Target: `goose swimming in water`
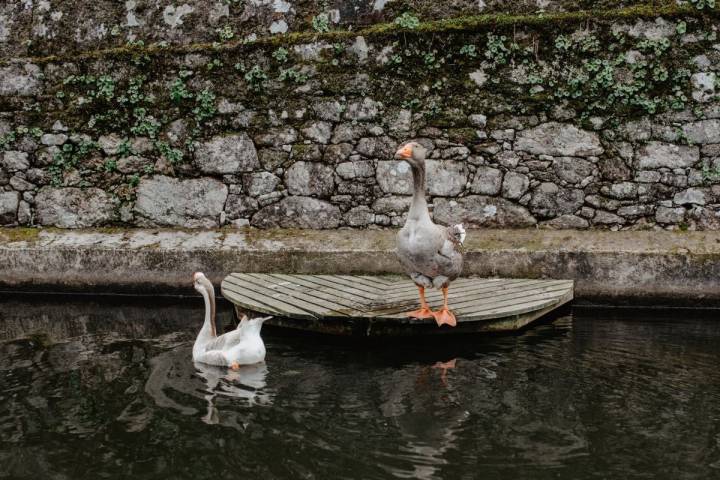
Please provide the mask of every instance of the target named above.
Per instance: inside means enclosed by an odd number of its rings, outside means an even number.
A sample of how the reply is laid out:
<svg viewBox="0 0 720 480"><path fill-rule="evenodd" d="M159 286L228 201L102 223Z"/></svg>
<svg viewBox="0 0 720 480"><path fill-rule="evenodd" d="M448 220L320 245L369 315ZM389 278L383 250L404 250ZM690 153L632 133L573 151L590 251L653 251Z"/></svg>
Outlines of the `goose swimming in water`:
<svg viewBox="0 0 720 480"><path fill-rule="evenodd" d="M245 315L235 330L218 336L215 329L215 316L216 308L214 287L201 271L193 274L193 280L194 288L203 296L205 303L205 316L204 323L193 346L193 361L220 366L228 366L236 370L242 365L256 364L264 361L266 353L265 346L260 334L263 323L271 317L249 319Z"/></svg>
<svg viewBox="0 0 720 480"><path fill-rule="evenodd" d="M405 270L418 287L421 308L407 313L408 316L421 319L434 318L439 326L445 324L456 326L456 318L448 306L448 290L450 282L458 277L462 270L463 260L462 245L466 233L462 225L447 227L437 225L431 220L425 196L425 158L427 150L417 142L408 142L395 153L395 158L404 160L411 166L413 178L414 190L412 201L406 222L397 237L397 255ZM444 298L443 307L435 312L430 309L425 298L425 288L441 288Z"/></svg>

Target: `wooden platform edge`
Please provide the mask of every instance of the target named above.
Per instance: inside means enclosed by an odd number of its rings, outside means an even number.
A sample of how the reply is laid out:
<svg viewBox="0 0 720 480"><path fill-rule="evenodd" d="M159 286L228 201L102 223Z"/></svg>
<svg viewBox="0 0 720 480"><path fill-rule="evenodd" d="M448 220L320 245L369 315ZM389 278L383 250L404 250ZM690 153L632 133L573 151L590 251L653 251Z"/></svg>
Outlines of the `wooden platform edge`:
<svg viewBox="0 0 720 480"><path fill-rule="evenodd" d="M545 302L536 309L529 308L525 311L497 311L498 316L489 316L479 319L468 319L460 320L455 328L438 328L432 320L419 320L415 319L383 316L353 316L319 315L313 312L297 310L290 314L288 312L278 313L284 302L276 298L259 300L255 296L261 292L239 293L236 284L227 281L231 274L221 283L221 291L224 297L234 304L238 314L255 312L261 314L276 316L267 325L297 330L328 334L362 336L396 336L419 334L474 332L504 332L521 330L542 317L572 301L574 297L574 280L547 280L553 282L567 282L567 291L550 303ZM272 305L279 301L280 305Z"/></svg>

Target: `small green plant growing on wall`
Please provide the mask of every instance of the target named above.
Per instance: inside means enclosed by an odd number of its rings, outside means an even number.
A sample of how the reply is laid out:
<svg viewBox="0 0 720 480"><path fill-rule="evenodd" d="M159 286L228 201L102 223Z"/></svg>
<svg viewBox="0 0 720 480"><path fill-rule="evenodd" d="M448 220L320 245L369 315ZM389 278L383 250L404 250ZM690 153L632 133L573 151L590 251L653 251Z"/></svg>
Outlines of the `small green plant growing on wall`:
<svg viewBox="0 0 720 480"><path fill-rule="evenodd" d="M441 65L437 57L437 51L433 50L432 52L427 52L422 55L424 65L429 69L439 69Z"/></svg>
<svg viewBox="0 0 720 480"><path fill-rule="evenodd" d="M424 114L426 118L432 118L437 116L441 113L442 109L441 103L433 99L428 102L426 110Z"/></svg>
<svg viewBox="0 0 720 480"><path fill-rule="evenodd" d="M283 63L287 62L288 58L289 51L282 47L277 48L272 54L272 57L276 60L281 63Z"/></svg>
<svg viewBox="0 0 720 480"><path fill-rule="evenodd" d="M41 129L36 127L32 127L30 128L22 125L17 127L14 131L10 131L1 136L0 137L0 151L3 151L9 149L10 145L16 141L20 136L26 135L30 135L38 140L42 135L43 133Z"/></svg>
<svg viewBox="0 0 720 480"><path fill-rule="evenodd" d="M333 46L332 44L334 58L331 60L331 64L337 67L340 63L340 59L341 55L345 52L346 48L344 44L339 42L337 43L333 43Z"/></svg>
<svg viewBox="0 0 720 480"><path fill-rule="evenodd" d="M133 174L128 180L128 184L131 188L135 188L139 185L140 177L138 174Z"/></svg>
<svg viewBox="0 0 720 480"><path fill-rule="evenodd" d="M182 162L184 155L182 151L178 149L172 147L167 143L163 141L156 141L154 145L157 151L169 162L174 165Z"/></svg>
<svg viewBox="0 0 720 480"><path fill-rule="evenodd" d="M287 69L283 69L280 73L278 79L281 81L292 81L297 84L302 84L308 81L308 77L306 74L302 73L297 70L293 68L289 68Z"/></svg>
<svg viewBox="0 0 720 480"><path fill-rule="evenodd" d="M716 4L715 0L689 0L691 4L692 4L699 10L701 10L707 8L714 9Z"/></svg>
<svg viewBox="0 0 720 480"><path fill-rule="evenodd" d="M312 27L316 32L320 33L324 33L329 31L330 29L329 25L330 21L328 13L321 13L312 18Z"/></svg>
<svg viewBox="0 0 720 480"><path fill-rule="evenodd" d="M663 38L658 40L643 40L637 44L637 48L642 51L648 53L652 53L656 56L660 56L666 52L670 47L670 42L667 38Z"/></svg>
<svg viewBox="0 0 720 480"><path fill-rule="evenodd" d="M184 81L180 78L176 78L172 83L170 89L170 97L172 101L178 103L185 99L193 98L193 95L187 88Z"/></svg>
<svg viewBox="0 0 720 480"><path fill-rule="evenodd" d="M258 65L254 65L250 70L245 73L244 77L247 82L251 88L256 91L260 91L264 88L264 84L268 77Z"/></svg>
<svg viewBox="0 0 720 480"><path fill-rule="evenodd" d="M118 144L116 152L119 157L123 158L134 154L129 139L125 138Z"/></svg>
<svg viewBox="0 0 720 480"><path fill-rule="evenodd" d="M508 40L504 35L498 36L488 32L486 49L484 56L495 65L503 65L508 63L511 53L510 48L504 43Z"/></svg>
<svg viewBox="0 0 720 480"><path fill-rule="evenodd" d="M477 50L475 46L475 45L470 44L466 44L461 47L459 52L460 54L461 55L473 58L477 57Z"/></svg>
<svg viewBox="0 0 720 480"><path fill-rule="evenodd" d="M223 64L221 60L217 58L214 58L207 63L206 66L207 71L211 71L221 67L223 66Z"/></svg>
<svg viewBox="0 0 720 480"><path fill-rule="evenodd" d="M595 35L591 34L587 34L579 39L578 44L579 50L584 53L593 52L598 52L600 49L600 41Z"/></svg>
<svg viewBox="0 0 720 480"><path fill-rule="evenodd" d="M0 136L0 151L3 151L9 148L7 147L14 142L15 142L16 138L16 136L15 132L10 132Z"/></svg>
<svg viewBox="0 0 720 480"><path fill-rule="evenodd" d="M80 162L86 158L91 153L99 148L95 142L89 141L81 141L79 144L65 143L62 147L59 152L55 153L53 157L52 163L48 168L51 178L51 185L56 186L62 185L64 172L79 166Z"/></svg>
<svg viewBox="0 0 720 480"><path fill-rule="evenodd" d="M201 123L213 117L217 110L215 104L215 94L211 91L206 89L197 94L196 99L196 106L192 111L193 114L197 123Z"/></svg>
<svg viewBox="0 0 720 480"><path fill-rule="evenodd" d="M216 29L216 31L221 41L228 41L234 38L235 34L233 29L231 25L226 25L221 28Z"/></svg>
<svg viewBox="0 0 720 480"><path fill-rule="evenodd" d="M564 35L558 35L555 40L555 49L562 51L569 51L572 47L573 43L571 39Z"/></svg>
<svg viewBox="0 0 720 480"><path fill-rule="evenodd" d="M711 184L720 181L720 166L716 166L711 168L710 166L705 166L702 170L702 175L703 181L707 184Z"/></svg>
<svg viewBox="0 0 720 480"><path fill-rule="evenodd" d="M102 98L106 100L111 100L114 96L116 85L114 80L108 75L103 75L97 78L95 96L98 98Z"/></svg>
<svg viewBox="0 0 720 480"><path fill-rule="evenodd" d="M135 107L132 112L135 121L130 130L134 135L143 136L147 136L151 138L155 138L161 126L160 122L152 115L148 114L148 110L143 107Z"/></svg>
<svg viewBox="0 0 720 480"><path fill-rule="evenodd" d="M418 109L421 106L422 102L417 98L412 98L414 99L407 100L403 102L402 107L405 109L413 110L413 111Z"/></svg>
<svg viewBox="0 0 720 480"><path fill-rule="evenodd" d="M409 12L405 12L402 14L393 21L398 26L402 28L412 30L418 28L420 24L418 17L413 14Z"/></svg>
<svg viewBox="0 0 720 480"><path fill-rule="evenodd" d="M117 163L116 159L112 158L108 158L104 161L103 168L106 173L111 173L117 171Z"/></svg>

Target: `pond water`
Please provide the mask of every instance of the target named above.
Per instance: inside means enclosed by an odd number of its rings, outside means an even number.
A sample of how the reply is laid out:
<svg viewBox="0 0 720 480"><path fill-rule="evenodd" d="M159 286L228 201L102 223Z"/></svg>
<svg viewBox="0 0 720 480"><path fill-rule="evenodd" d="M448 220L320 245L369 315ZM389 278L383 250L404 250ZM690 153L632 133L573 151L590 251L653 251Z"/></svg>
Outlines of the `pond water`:
<svg viewBox="0 0 720 480"><path fill-rule="evenodd" d="M414 478L425 479L720 478L720 316L688 311L638 313L624 310L579 310L516 335L402 341L380 344L356 344L304 336L287 337L266 330L267 364L234 372L192 364L191 341L203 318L200 298L190 300L0 297L0 478L29 479L167 478L348 479ZM225 324L232 323L231 310L224 304L219 317Z"/></svg>

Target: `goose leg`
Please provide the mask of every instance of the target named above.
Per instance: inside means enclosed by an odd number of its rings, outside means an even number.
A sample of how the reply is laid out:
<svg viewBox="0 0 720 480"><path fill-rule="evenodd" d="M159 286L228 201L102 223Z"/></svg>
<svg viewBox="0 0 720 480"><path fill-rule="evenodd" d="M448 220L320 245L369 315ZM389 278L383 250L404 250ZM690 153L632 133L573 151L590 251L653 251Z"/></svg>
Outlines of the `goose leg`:
<svg viewBox="0 0 720 480"><path fill-rule="evenodd" d="M441 370L441 375L440 377L441 381L445 387L449 387L447 380L447 371L456 367L456 363L457 359L453 359L446 362L436 362L433 368Z"/></svg>
<svg viewBox="0 0 720 480"><path fill-rule="evenodd" d="M430 309L426 301L425 296L425 290L423 286L417 285L419 293L421 308L417 310L406 313L406 316L420 319L433 318L434 314Z"/></svg>
<svg viewBox="0 0 720 480"><path fill-rule="evenodd" d="M456 326L456 318L454 314L449 310L448 305L448 287L443 287L442 290L444 299L444 303L442 308L437 311L431 313L439 326L446 324L450 326Z"/></svg>

